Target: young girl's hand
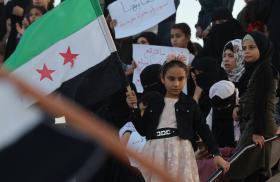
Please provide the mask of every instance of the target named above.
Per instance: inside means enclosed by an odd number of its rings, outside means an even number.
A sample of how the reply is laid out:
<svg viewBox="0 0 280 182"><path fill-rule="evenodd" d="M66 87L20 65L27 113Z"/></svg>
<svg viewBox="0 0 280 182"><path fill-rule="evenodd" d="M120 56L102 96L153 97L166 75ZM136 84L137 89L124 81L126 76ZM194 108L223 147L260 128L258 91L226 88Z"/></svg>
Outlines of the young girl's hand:
<svg viewBox="0 0 280 182"><path fill-rule="evenodd" d="M233 110L232 117L234 121L239 121L239 107L235 107Z"/></svg>
<svg viewBox="0 0 280 182"><path fill-rule="evenodd" d="M133 74L134 73L134 69L138 68L137 67L137 65L135 61L133 59L131 65L128 66L126 72L125 70L125 75L128 76Z"/></svg>
<svg viewBox="0 0 280 182"><path fill-rule="evenodd" d="M16 29L18 33L22 35L23 34L25 30L23 26L22 26L18 23L16 23Z"/></svg>
<svg viewBox="0 0 280 182"><path fill-rule="evenodd" d="M117 20L113 19L111 20L109 25L111 29L114 29L117 25Z"/></svg>
<svg viewBox="0 0 280 182"><path fill-rule="evenodd" d="M228 172L228 171L230 167L230 163L226 161L220 156L215 156L214 159L214 163L217 169L220 167L223 168L223 172L225 173Z"/></svg>
<svg viewBox="0 0 280 182"><path fill-rule="evenodd" d="M129 107L131 108L135 108L136 105L137 107L137 98L135 92L132 90L128 91L126 93L127 98L126 96L126 101Z"/></svg>
<svg viewBox="0 0 280 182"><path fill-rule="evenodd" d="M121 140L121 141L124 145L128 145L127 144L131 135L131 132L126 132L122 135Z"/></svg>
<svg viewBox="0 0 280 182"><path fill-rule="evenodd" d="M199 26L197 26L196 29L196 37L198 38L202 38L202 33L203 31L201 27Z"/></svg>
<svg viewBox="0 0 280 182"><path fill-rule="evenodd" d="M265 140L263 136L261 135L253 134L252 139L254 143L258 145L262 148L263 148L264 144L264 140Z"/></svg>

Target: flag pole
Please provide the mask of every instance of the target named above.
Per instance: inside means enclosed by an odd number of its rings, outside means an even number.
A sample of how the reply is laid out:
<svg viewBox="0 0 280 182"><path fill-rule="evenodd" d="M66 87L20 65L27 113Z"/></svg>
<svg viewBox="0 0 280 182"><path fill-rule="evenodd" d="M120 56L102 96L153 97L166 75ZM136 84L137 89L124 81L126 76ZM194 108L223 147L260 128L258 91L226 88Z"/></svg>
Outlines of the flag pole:
<svg viewBox="0 0 280 182"><path fill-rule="evenodd" d="M109 48L113 52L115 52L117 65L118 68L117 68L120 74L120 75L124 81L125 86L127 91L130 93L132 92L132 89L128 80L127 76L126 76L122 67L122 61L118 53L118 51L113 40L114 40L112 36L111 32L107 24L107 22L104 16L102 18L98 19L99 23L102 28L103 33L104 33L107 44L108 45L110 45ZM133 107L135 109L139 108L138 107L136 103ZM92 5L94 6L93 3Z"/></svg>
<svg viewBox="0 0 280 182"><path fill-rule="evenodd" d="M86 134L93 139L100 143L100 145L110 152L116 157L123 162L127 164L127 160L126 153L148 170L158 175L163 181L168 182L175 182L179 180L173 178L160 166L156 166L151 160L147 159L147 156L142 155L132 150L127 148L122 144L118 138L118 135L115 129L97 117L66 99L62 97L58 98L56 94L51 94L47 96L43 95L40 91L36 90L28 84L22 81L16 77L10 74L2 68L0 70L0 77L12 82L20 91L23 94L27 94L34 98L41 107L48 112L53 115L63 115L68 118L68 124L75 129L81 132Z"/></svg>
<svg viewBox="0 0 280 182"><path fill-rule="evenodd" d="M119 67L119 69L122 69L119 71L123 73L120 73L124 78L127 92L131 93L132 91L131 85L130 84L128 80L126 75L125 75L123 70L122 67L121 63L121 59L118 53L118 52L116 53L117 55L118 60L117 60ZM133 104L133 108L136 109L138 108L137 102L134 106Z"/></svg>

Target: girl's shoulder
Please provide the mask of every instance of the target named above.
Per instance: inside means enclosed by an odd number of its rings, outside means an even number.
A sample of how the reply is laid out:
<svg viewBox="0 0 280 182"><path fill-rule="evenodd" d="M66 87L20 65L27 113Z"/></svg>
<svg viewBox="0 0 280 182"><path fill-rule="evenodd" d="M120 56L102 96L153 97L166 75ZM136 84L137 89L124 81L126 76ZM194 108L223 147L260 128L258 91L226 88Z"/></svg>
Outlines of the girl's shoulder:
<svg viewBox="0 0 280 182"><path fill-rule="evenodd" d="M179 102L187 104L197 105L196 101L190 96L183 93L181 93L179 98Z"/></svg>
<svg viewBox="0 0 280 182"><path fill-rule="evenodd" d="M144 103L144 105L148 105L152 103L164 103L164 97L160 92L154 91L149 91L151 92L147 92L143 94L139 101L140 102Z"/></svg>

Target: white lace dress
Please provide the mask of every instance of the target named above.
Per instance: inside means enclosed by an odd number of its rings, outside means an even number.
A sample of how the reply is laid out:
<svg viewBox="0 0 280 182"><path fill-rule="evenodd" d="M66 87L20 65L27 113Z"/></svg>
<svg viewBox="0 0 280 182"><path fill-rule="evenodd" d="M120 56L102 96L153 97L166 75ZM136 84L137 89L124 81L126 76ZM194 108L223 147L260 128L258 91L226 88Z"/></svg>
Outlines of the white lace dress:
<svg viewBox="0 0 280 182"><path fill-rule="evenodd" d="M195 155L190 141L181 139L176 136L172 137L160 139L148 140L143 149L143 153L149 156L154 163L160 166L165 168L167 172L168 172L175 177L179 175L183 182L199 182L199 178L197 164L195 159ZM177 99L165 98L165 106L159 122L158 129L163 128L177 128L177 124L175 114L175 110L174 105L177 101ZM140 169L144 177L146 182L162 182L159 178L153 174L140 167Z"/></svg>

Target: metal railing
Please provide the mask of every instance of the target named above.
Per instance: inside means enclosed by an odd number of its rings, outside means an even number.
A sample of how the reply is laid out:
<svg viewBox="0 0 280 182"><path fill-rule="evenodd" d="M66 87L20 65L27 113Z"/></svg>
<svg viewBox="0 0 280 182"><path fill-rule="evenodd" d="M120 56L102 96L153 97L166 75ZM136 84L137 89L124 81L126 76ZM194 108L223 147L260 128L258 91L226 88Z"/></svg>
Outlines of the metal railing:
<svg viewBox="0 0 280 182"><path fill-rule="evenodd" d="M231 164L239 158L242 154L248 150L253 148L257 146L256 144L252 144L247 146L242 149L241 149L232 155L228 161ZM220 168L214 172L208 179L207 182L214 182L219 176L223 174L223 170L224 169ZM266 144L266 142L270 142L279 138L280 138L280 134L274 136L270 138L269 138L264 141Z"/></svg>

